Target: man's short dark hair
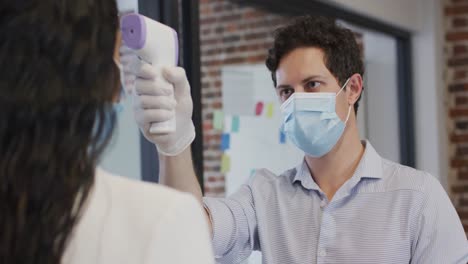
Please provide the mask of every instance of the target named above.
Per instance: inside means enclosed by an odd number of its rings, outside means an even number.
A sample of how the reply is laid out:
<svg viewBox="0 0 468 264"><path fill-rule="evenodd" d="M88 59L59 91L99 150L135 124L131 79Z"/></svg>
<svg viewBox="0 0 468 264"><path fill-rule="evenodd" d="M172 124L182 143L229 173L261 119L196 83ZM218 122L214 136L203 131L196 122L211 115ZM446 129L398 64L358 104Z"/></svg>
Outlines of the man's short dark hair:
<svg viewBox="0 0 468 264"><path fill-rule="evenodd" d="M315 47L321 49L324 54L324 63L328 69L338 81L339 85L343 85L350 76L357 73L364 75L364 68L361 51L356 41L355 35L352 31L337 24L334 19L320 16L303 16L297 18L291 23L276 30L274 34L274 41L273 46L269 50L268 56L266 60L266 66L271 71L271 75L275 86L277 85L275 73L283 57L295 49L303 47ZM359 102L361 97L359 97L354 106L355 113L357 113Z"/></svg>

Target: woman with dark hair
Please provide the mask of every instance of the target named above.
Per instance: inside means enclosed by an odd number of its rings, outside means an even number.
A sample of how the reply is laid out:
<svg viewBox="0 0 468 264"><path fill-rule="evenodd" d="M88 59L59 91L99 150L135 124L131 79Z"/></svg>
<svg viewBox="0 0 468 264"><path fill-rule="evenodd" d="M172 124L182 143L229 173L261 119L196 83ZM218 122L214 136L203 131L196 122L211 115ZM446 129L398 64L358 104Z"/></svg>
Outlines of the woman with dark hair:
<svg viewBox="0 0 468 264"><path fill-rule="evenodd" d="M213 263L208 228L199 205L193 197L160 186L127 180L96 169L99 160L111 137L116 121L115 102L119 100L120 90L118 49L120 42L118 11L114 0L17 0L1 2L0 10L0 98L0 263L37 263L41 264L76 263L84 264L101 263Z"/></svg>

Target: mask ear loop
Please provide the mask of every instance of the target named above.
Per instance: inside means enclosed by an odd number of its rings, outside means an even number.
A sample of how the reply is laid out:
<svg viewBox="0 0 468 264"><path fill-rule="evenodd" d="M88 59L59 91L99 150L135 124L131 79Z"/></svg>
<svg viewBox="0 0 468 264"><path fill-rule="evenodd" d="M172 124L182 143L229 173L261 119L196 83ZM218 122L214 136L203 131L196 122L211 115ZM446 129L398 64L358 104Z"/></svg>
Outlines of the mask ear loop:
<svg viewBox="0 0 468 264"><path fill-rule="evenodd" d="M348 78L344 84L336 95L337 96L340 94L347 85L350 80L350 78Z"/></svg>
<svg viewBox="0 0 468 264"><path fill-rule="evenodd" d="M348 121L350 116L352 105L350 105L349 104L347 117L344 123L346 124Z"/></svg>
<svg viewBox="0 0 468 264"><path fill-rule="evenodd" d="M350 80L350 78L348 78L340 90L336 95L337 97L340 94L347 85ZM350 105L349 104L347 117L344 123L346 124L348 121L350 116L351 110L352 105Z"/></svg>

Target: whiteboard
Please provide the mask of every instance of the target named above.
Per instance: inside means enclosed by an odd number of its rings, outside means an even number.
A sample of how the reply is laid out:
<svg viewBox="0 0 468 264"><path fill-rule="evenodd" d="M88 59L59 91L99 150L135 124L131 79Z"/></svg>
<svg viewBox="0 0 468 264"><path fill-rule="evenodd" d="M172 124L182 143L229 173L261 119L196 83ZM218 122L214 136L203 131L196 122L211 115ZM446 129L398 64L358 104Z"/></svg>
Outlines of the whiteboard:
<svg viewBox="0 0 468 264"><path fill-rule="evenodd" d="M281 121L279 117L271 118L252 116L243 116L239 118L239 133L230 133L230 148L224 152L230 157L231 165L231 169L226 175L226 194L229 195L233 193L244 183L249 179L254 169L266 168L275 173L279 174L288 169L294 167L302 161L304 154L290 143L282 144L280 142L279 126ZM231 116L226 116L226 122L229 122Z"/></svg>
<svg viewBox="0 0 468 264"><path fill-rule="evenodd" d="M230 133L230 147L224 152L230 159L230 170L225 174L226 190L227 195L234 193L243 183L247 182L255 169L266 168L277 174L294 167L302 161L304 153L288 142L280 143L280 128L282 121L282 116L279 109L280 103L276 95L269 72L263 64L244 65L226 66L222 68L223 100L223 106L230 106L224 112L224 133ZM236 115L239 119L239 128L238 132L233 132L230 125ZM264 106L261 115L255 115L255 107L260 101ZM269 106L272 110L269 114L267 110ZM241 81L236 83L236 79ZM240 105L243 107L234 107Z"/></svg>

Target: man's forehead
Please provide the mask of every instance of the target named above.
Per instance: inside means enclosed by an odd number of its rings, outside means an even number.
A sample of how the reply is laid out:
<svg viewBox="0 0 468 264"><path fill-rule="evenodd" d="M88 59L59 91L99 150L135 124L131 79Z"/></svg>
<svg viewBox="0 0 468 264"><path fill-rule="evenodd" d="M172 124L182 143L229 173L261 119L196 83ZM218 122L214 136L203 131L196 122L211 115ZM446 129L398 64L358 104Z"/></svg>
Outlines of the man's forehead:
<svg viewBox="0 0 468 264"><path fill-rule="evenodd" d="M287 70L292 68L301 67L311 67L315 69L320 69L325 67L324 57L324 53L318 48L309 47L307 48L298 48L288 53L282 57L278 66L278 70ZM296 70L298 69L293 69Z"/></svg>
<svg viewBox="0 0 468 264"><path fill-rule="evenodd" d="M282 58L282 59L275 74L277 80L279 81L283 79L293 79L297 81L298 78L313 77L320 77L324 78L329 77L330 73L325 64L323 60L323 53L320 49L314 48L299 48L294 50Z"/></svg>

